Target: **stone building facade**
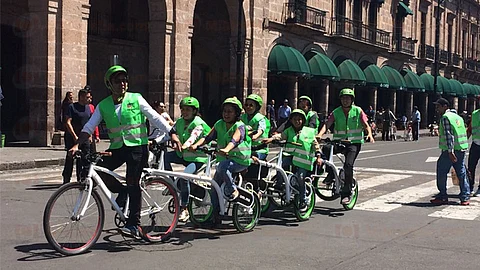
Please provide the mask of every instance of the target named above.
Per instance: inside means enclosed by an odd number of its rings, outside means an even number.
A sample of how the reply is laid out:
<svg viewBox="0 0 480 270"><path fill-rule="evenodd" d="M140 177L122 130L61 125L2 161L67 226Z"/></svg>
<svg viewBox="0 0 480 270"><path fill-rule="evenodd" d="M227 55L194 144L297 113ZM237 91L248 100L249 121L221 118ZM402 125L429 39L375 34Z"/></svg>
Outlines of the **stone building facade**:
<svg viewBox="0 0 480 270"><path fill-rule="evenodd" d="M434 119L434 109L431 102L441 94L449 99L457 110L470 112L476 108L476 95L480 94L479 28L480 0L440 0L438 69L439 73L437 88L433 84L438 0L198 0L194 1L146 0L67 0L61 1L15 0L1 0L1 79L4 96L0 130L7 135L7 141L29 141L31 145L50 145L54 133L60 104L67 91L76 92L87 84L92 87L94 100L98 102L109 94L103 83L103 74L110 65L118 62L129 70L130 91L141 92L149 101L160 100L168 104L170 115L179 116L178 102L185 96L192 95L200 100L202 114L210 124L219 118L219 106L225 97L236 96L241 99L250 93L260 94L266 100L276 100L277 105L287 97L294 108L300 95L310 95L314 101L314 109L324 116L338 105L338 91L345 86L356 90L356 103L362 107L389 107L397 114L410 116L414 105L418 106L423 116L422 123L424 127Z"/></svg>

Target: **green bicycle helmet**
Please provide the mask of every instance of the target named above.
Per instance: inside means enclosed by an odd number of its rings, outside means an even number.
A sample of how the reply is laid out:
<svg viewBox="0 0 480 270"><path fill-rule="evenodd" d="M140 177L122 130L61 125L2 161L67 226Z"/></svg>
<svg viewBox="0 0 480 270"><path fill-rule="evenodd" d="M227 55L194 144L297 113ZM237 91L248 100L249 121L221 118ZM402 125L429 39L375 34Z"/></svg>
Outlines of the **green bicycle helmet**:
<svg viewBox="0 0 480 270"><path fill-rule="evenodd" d="M104 82L107 88L110 89L111 89L111 85L110 80L113 74L120 72L122 72L126 74L128 74L126 70L126 69L119 65L115 65L111 67L110 67L105 74L104 78Z"/></svg>
<svg viewBox="0 0 480 270"><path fill-rule="evenodd" d="M304 99L305 100L309 101L310 107L312 106L312 101L310 97L306 96L301 96L300 98L299 96L298 102L299 102Z"/></svg>
<svg viewBox="0 0 480 270"><path fill-rule="evenodd" d="M299 114L303 119L304 124L306 121L306 115L304 111L300 109L295 109L291 112L290 117L291 120L293 116L297 114Z"/></svg>
<svg viewBox="0 0 480 270"><path fill-rule="evenodd" d="M180 109L183 106L189 106L194 108L198 110L199 110L199 101L194 97L190 97L190 96L182 99L180 103Z"/></svg>
<svg viewBox="0 0 480 270"><path fill-rule="evenodd" d="M233 98L228 98L222 103L222 107L226 104L232 104L236 106L236 108L237 106L240 112L242 109L242 103L235 97L231 97Z"/></svg>
<svg viewBox="0 0 480 270"><path fill-rule="evenodd" d="M247 96L246 100L251 100L255 101L258 105L258 109L260 109L261 108L263 104L263 100L259 95L255 94L249 94L251 95Z"/></svg>
<svg viewBox="0 0 480 270"><path fill-rule="evenodd" d="M355 94L353 89L347 88L345 88L341 90L339 96L340 97L344 95L348 95L353 97L351 98L355 98Z"/></svg>

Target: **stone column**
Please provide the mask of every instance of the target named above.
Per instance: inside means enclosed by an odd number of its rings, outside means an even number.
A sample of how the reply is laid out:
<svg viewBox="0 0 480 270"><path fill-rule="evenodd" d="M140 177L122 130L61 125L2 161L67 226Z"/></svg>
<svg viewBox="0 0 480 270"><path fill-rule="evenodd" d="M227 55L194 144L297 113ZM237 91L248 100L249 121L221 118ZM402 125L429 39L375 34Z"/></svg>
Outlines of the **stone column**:
<svg viewBox="0 0 480 270"><path fill-rule="evenodd" d="M421 116L421 119L420 128L424 128L427 127L428 123L428 105L429 101L428 94L426 93L419 94L422 98L424 102L420 102L418 103L422 105L418 105Z"/></svg>
<svg viewBox="0 0 480 270"><path fill-rule="evenodd" d="M298 92L298 77L291 77L291 79L289 79L287 94L289 102L289 106L293 109L292 110L297 108Z"/></svg>
<svg viewBox="0 0 480 270"><path fill-rule="evenodd" d="M456 109L458 113L460 113L459 108L459 104L458 100L459 101L458 97L452 97L451 100L451 108L452 108Z"/></svg>
<svg viewBox="0 0 480 270"><path fill-rule="evenodd" d="M328 80L314 80L312 84L310 84L311 88L313 91L313 98L314 102L313 106L313 110L317 111L317 113L321 114L325 114L328 110L328 89L329 87Z"/></svg>
<svg viewBox="0 0 480 270"><path fill-rule="evenodd" d="M377 110L377 93L378 89L377 87L373 87L370 89L369 98L369 106L372 106L374 110Z"/></svg>
<svg viewBox="0 0 480 270"><path fill-rule="evenodd" d="M405 94L405 98L406 104L405 108L400 108L398 109L402 111L399 111L399 112L402 116L404 112L403 109L404 109L407 117L409 119L411 119L412 115L413 107L413 92L409 91L408 90Z"/></svg>
<svg viewBox="0 0 480 270"><path fill-rule="evenodd" d="M149 63L148 100L158 100L163 101L168 100L166 94L170 88L168 77L166 77L166 71L169 70L171 58L165 56L171 54L172 45L173 23L167 22L161 18L157 18L157 13L152 13L154 17L150 19L149 26Z"/></svg>
<svg viewBox="0 0 480 270"><path fill-rule="evenodd" d="M397 91L395 90L396 91L392 91L390 95L390 103L389 101L390 110L395 113L396 111L396 107Z"/></svg>

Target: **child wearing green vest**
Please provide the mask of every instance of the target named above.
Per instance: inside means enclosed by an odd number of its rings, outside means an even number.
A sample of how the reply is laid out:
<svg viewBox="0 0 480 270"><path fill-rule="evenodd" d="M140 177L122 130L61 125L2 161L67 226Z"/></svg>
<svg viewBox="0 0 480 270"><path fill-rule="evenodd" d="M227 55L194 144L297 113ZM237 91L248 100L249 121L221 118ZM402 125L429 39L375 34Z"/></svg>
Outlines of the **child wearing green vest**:
<svg viewBox="0 0 480 270"><path fill-rule="evenodd" d="M312 103L313 105L311 98L307 96L300 96L297 103L297 108L302 110L305 114L306 115L306 119L304 123L305 126L318 130L320 123L320 121L317 112L313 111L312 108ZM283 124L277 129L277 132L281 132L291 126L291 125L290 121L288 121Z"/></svg>
<svg viewBox="0 0 480 270"><path fill-rule="evenodd" d="M207 155L199 151L188 151L189 147L200 139L204 137L210 132L211 128L197 115L199 110L199 101L193 97L186 97L180 102L181 118L178 119L170 132L171 140L172 140L175 151L168 152L165 156L165 169L171 171L172 171L172 163L185 165L194 164L195 166L195 171L197 171L203 164L207 162ZM180 203L181 211L179 218L180 221L185 222L189 219L189 215L187 207L189 199L190 189L189 181L180 178L180 195L181 199Z"/></svg>
<svg viewBox="0 0 480 270"><path fill-rule="evenodd" d="M319 145L315 138L316 133L316 129L304 126L306 119L306 115L304 111L300 109L296 109L292 111L289 119L291 126L286 129L281 133L274 135L270 138L263 140L263 143L270 143L274 140L286 140L287 142L285 153L289 155L282 157L282 166L285 170L289 170L289 166L293 165L299 182L299 191L301 200L300 205L300 210L303 211L307 209L307 204L305 190L305 184L304 179L309 172L313 171L315 161L319 167L323 164ZM281 189L282 181L277 180L275 187L277 189ZM279 175L277 175L277 179L281 179Z"/></svg>
<svg viewBox="0 0 480 270"><path fill-rule="evenodd" d="M251 163L251 139L246 133L245 125L240 120L242 108L242 104L236 97L225 99L222 105L222 119L216 122L207 137L201 139L190 147L190 150L194 151L200 146L216 139L217 143L217 155L216 159L218 163L213 180L220 186L225 182L224 196L230 201L234 200L240 195L234 183L233 174L246 170ZM214 192L211 197L214 210L213 215L213 225L221 223L219 216L219 199Z"/></svg>
<svg viewBox="0 0 480 270"><path fill-rule="evenodd" d="M246 98L245 105L245 113L241 117L242 121L246 126L248 133L252 140L252 146L256 146L261 144L261 140L267 138L270 131L270 121L263 115L258 111L261 109L263 102L262 98L256 94L251 94ZM263 149L252 152L252 156L256 156L261 160L265 160L268 154L268 147L267 149Z"/></svg>

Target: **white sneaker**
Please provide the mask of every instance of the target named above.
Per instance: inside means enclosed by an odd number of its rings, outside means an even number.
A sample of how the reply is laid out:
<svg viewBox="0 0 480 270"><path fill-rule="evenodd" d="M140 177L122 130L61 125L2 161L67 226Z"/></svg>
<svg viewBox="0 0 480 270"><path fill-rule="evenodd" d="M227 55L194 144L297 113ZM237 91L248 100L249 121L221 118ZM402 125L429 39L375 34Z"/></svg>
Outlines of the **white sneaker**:
<svg viewBox="0 0 480 270"><path fill-rule="evenodd" d="M181 213L179 217L179 221L183 222L187 222L189 218L189 214L188 209L184 209Z"/></svg>
<svg viewBox="0 0 480 270"><path fill-rule="evenodd" d="M476 197L480 197L480 186L478 189L472 196Z"/></svg>

